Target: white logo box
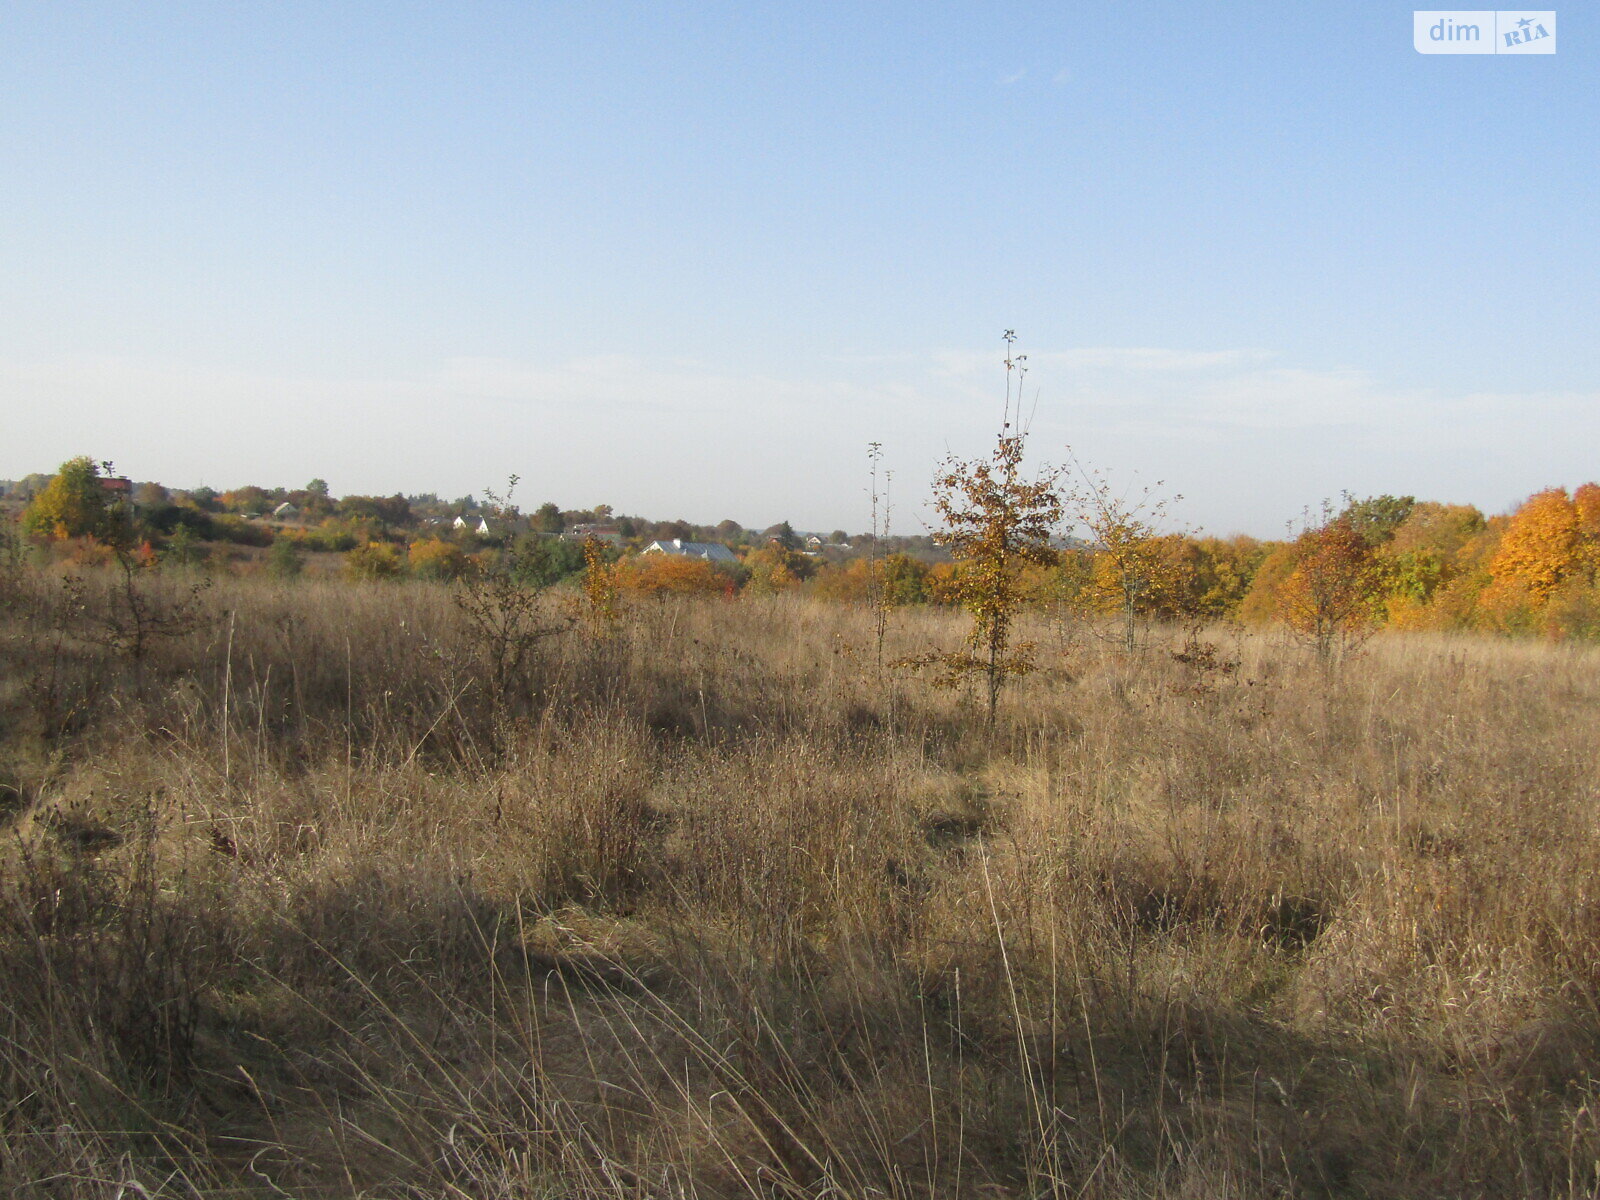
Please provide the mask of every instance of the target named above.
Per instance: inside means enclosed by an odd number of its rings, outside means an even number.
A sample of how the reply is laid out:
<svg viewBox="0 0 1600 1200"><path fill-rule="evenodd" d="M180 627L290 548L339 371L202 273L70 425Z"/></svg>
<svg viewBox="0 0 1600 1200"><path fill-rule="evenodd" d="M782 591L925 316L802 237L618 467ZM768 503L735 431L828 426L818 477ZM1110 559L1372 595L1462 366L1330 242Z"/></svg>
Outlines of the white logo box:
<svg viewBox="0 0 1600 1200"><path fill-rule="evenodd" d="M1556 54L1556 12L1552 10L1429 10L1414 12L1414 48L1423 54Z"/></svg>

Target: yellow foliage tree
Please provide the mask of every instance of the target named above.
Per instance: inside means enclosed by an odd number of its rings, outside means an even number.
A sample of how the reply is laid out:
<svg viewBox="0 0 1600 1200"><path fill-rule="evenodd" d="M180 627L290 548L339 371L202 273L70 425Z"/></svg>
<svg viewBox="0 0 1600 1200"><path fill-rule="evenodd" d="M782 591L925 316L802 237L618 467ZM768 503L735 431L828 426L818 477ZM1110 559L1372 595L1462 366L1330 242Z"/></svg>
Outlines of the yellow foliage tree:
<svg viewBox="0 0 1600 1200"><path fill-rule="evenodd" d="M617 563L607 559L604 544L597 537L589 536L583 542L585 569L583 579L583 590L588 603L588 614L591 630L597 636L605 636L614 628L620 618L619 593L620 570Z"/></svg>
<svg viewBox="0 0 1600 1200"><path fill-rule="evenodd" d="M400 578L405 568L405 558L399 546L390 543L368 542L348 552L345 557L346 571L350 578L355 580L372 581Z"/></svg>
<svg viewBox="0 0 1600 1200"><path fill-rule="evenodd" d="M105 492L101 486L100 467L86 455L62 463L58 472L29 505L23 517L23 530L30 535L60 539L88 537L103 538L111 524Z"/></svg>
<svg viewBox="0 0 1600 1200"><path fill-rule="evenodd" d="M742 561L750 573L746 588L752 594L773 594L792 589L814 572L811 560L799 552L785 547L775 540L766 546L753 551Z"/></svg>
<svg viewBox="0 0 1600 1200"><path fill-rule="evenodd" d="M1104 473L1079 470L1087 486L1078 499L1078 519L1088 530L1095 553L1085 595L1093 606L1120 619L1122 644L1130 651L1135 648L1138 620L1172 610L1179 603L1185 571L1181 539L1160 532L1169 503L1147 486L1134 495L1114 491Z"/></svg>
<svg viewBox="0 0 1600 1200"><path fill-rule="evenodd" d="M422 578L446 581L460 580L473 566L460 545L437 538L417 539L410 544L407 555L412 572Z"/></svg>
<svg viewBox="0 0 1600 1200"><path fill-rule="evenodd" d="M1574 507L1577 512L1581 551L1591 571L1600 571L1600 484L1592 482L1581 485L1573 494Z"/></svg>
<svg viewBox="0 0 1600 1200"><path fill-rule="evenodd" d="M1487 618L1503 628L1518 629L1529 628L1556 589L1585 565L1584 543L1578 509L1564 488L1550 488L1529 498L1512 517L1488 566L1492 581L1479 600Z"/></svg>
<svg viewBox="0 0 1600 1200"><path fill-rule="evenodd" d="M811 594L821 599L840 603L861 604L870 602L873 593L874 573L872 560L860 556L840 565L824 565L818 572L812 585Z"/></svg>

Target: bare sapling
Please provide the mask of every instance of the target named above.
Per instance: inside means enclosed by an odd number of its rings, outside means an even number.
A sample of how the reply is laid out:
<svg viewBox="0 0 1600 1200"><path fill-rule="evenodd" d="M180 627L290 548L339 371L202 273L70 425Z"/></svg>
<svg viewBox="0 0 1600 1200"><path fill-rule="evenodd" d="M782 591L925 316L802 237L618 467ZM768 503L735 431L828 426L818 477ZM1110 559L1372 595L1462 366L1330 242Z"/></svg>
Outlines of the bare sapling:
<svg viewBox="0 0 1600 1200"><path fill-rule="evenodd" d="M1084 594L1100 611L1114 614L1119 624L1118 636L1125 651L1136 649L1139 622L1177 600L1182 567L1172 553L1172 536L1163 532L1171 504L1183 498L1161 496L1161 483L1116 491L1105 472L1086 470L1073 455L1071 461L1085 486L1075 497L1076 518L1089 534L1093 558Z"/></svg>
<svg viewBox="0 0 1600 1200"><path fill-rule="evenodd" d="M512 499L519 476L511 475L504 497L486 489L493 519L506 530L506 544L495 557L481 562L460 580L453 595L455 606L463 613L482 664L496 738L503 742L515 692L537 644L571 627L571 618L552 613L545 601L545 586L534 572L522 569L526 554L510 531L520 515Z"/></svg>

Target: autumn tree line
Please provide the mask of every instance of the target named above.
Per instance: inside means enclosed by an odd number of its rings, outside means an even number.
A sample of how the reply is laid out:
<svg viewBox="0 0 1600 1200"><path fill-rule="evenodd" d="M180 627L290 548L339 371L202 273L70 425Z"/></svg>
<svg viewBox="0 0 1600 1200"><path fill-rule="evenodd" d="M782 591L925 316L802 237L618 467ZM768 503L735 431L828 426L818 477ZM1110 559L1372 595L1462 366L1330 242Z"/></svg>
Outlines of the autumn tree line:
<svg viewBox="0 0 1600 1200"><path fill-rule="evenodd" d="M922 604L971 605L973 572L988 569L949 538L829 534L822 548L808 550L788 522L756 532L729 521L710 527L616 516L608 506L566 512L550 502L524 514L505 496L444 502L433 496L333 497L320 479L303 488L176 492L150 482L113 489L108 465L81 458L9 487L5 527L12 560L88 566L122 560L144 569L225 570L291 579L311 569L367 583L411 579L457 582L483 573L512 572L526 588L601 586L619 596L799 594L886 610ZM1473 507L1389 495L1329 503L1307 512L1286 539L1217 538L1164 531L1148 512L1071 510L1044 552L1030 552L1006 567L1009 587L1024 607L1113 617L1129 637L1149 622L1282 623L1325 653L1377 630L1466 630L1556 638L1600 639L1600 484L1588 483L1571 492L1559 487L1537 492L1510 514L1487 516ZM733 563L639 552L653 539L715 541L735 551ZM292 515L273 520L272 510L286 503Z"/></svg>

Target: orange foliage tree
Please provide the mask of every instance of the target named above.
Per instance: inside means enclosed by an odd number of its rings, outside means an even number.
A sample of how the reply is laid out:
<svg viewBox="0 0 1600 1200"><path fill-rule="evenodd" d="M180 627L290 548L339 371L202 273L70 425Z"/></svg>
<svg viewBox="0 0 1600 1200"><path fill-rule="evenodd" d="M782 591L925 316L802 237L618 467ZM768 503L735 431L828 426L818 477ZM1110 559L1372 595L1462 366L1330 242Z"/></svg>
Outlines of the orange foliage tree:
<svg viewBox="0 0 1600 1200"><path fill-rule="evenodd" d="M1514 515L1489 566L1496 592L1514 591L1524 594L1535 607L1542 606L1559 584L1583 564L1582 541L1578 509L1564 488L1552 488L1534 495Z"/></svg>
<svg viewBox="0 0 1600 1200"><path fill-rule="evenodd" d="M874 576L872 561L866 557L858 557L838 565L825 565L818 571L810 592L819 599L848 604L866 604L872 600Z"/></svg>
<svg viewBox="0 0 1600 1200"><path fill-rule="evenodd" d="M1551 627L1550 603L1559 592L1567 609L1577 595L1585 591L1593 578L1595 539L1586 532L1584 512L1564 488L1551 488L1533 495L1510 517L1487 564L1488 581L1477 598L1477 618L1491 627L1509 632L1562 631ZM1586 511L1597 504L1592 493L1580 487Z"/></svg>
<svg viewBox="0 0 1600 1200"><path fill-rule="evenodd" d="M1600 636L1600 596L1596 590L1600 567L1600 487L1589 482L1569 496L1563 488L1547 489L1529 498L1510 519L1488 564L1489 583L1479 598L1480 617L1494 627L1513 632L1542 631L1552 636Z"/></svg>
<svg viewBox="0 0 1600 1200"><path fill-rule="evenodd" d="M714 569L710 563L702 559L661 553L654 553L634 559L619 573L618 584L628 590L660 597L668 594L687 595L734 594L736 589L732 579Z"/></svg>
<svg viewBox="0 0 1600 1200"><path fill-rule="evenodd" d="M1330 665L1342 650L1363 639L1376 627L1383 577L1368 541L1350 520L1332 517L1325 505L1322 522L1305 529L1292 545L1293 569L1277 590L1277 609L1280 620L1312 645L1322 663Z"/></svg>

